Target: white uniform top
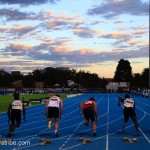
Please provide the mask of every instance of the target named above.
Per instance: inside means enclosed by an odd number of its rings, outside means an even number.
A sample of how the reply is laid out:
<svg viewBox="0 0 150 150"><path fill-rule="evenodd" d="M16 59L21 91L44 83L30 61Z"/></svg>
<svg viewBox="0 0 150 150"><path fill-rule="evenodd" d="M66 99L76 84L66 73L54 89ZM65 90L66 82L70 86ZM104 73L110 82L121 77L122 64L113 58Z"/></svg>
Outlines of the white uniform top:
<svg viewBox="0 0 150 150"><path fill-rule="evenodd" d="M58 107L59 109L60 99L58 96L53 96L50 98L49 99L48 107Z"/></svg>
<svg viewBox="0 0 150 150"><path fill-rule="evenodd" d="M21 101L19 100L14 100L12 103L12 109L17 109L22 110L23 106Z"/></svg>
<svg viewBox="0 0 150 150"><path fill-rule="evenodd" d="M128 107L134 108L134 100L131 98L126 98L124 101L124 106L128 108L130 108Z"/></svg>

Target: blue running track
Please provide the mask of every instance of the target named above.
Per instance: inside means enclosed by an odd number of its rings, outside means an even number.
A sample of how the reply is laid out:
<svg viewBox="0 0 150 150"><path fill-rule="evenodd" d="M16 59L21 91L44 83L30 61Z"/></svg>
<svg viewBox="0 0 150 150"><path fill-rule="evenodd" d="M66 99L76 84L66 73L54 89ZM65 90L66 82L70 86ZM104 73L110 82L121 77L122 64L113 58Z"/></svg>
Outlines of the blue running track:
<svg viewBox="0 0 150 150"><path fill-rule="evenodd" d="M136 112L140 127L141 136L137 137L135 131L134 125L130 119L126 127L125 133L121 133L121 128L123 120L123 107L117 107L117 98L120 96L124 97L124 94L110 93L96 93L92 94L85 94L70 98L64 99L63 104L64 105L63 118L59 122L59 131L60 137L56 138L54 135L54 128L53 123L50 130L47 129L47 125L46 118L43 114L44 108L44 104L42 104L32 107L27 108L26 123L22 122L21 128L15 130L12 137L13 138L13 142L0 145L0 150L54 150L108 150L150 150L150 98L145 98L135 95L129 95L136 100ZM80 116L79 109L79 103L87 99L92 96L95 98L98 105L98 112L99 120L97 123L97 136L93 138L93 133L91 123L87 128L83 122L83 116L84 115ZM8 131L7 115L7 113L0 114L0 138L4 140L6 139L6 135ZM122 138L127 135L129 138L136 137L138 142L132 144L128 142L123 141ZM53 143L46 145L40 145L40 139L44 137L51 139ZM92 143L86 143L79 142L79 137L92 138Z"/></svg>

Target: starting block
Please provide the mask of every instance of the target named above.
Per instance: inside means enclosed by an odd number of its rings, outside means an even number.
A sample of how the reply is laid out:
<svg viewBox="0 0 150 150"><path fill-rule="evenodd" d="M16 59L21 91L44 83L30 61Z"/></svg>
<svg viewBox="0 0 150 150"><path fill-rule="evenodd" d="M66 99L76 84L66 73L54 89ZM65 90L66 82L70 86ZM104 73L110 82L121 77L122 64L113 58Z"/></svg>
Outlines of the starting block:
<svg viewBox="0 0 150 150"><path fill-rule="evenodd" d="M7 142L9 142L13 141L13 139L9 137L8 139L7 137Z"/></svg>
<svg viewBox="0 0 150 150"><path fill-rule="evenodd" d="M123 141L126 141L130 143L133 143L137 142L137 138L133 138L123 137Z"/></svg>
<svg viewBox="0 0 150 150"><path fill-rule="evenodd" d="M92 139L91 138L87 138L81 137L80 136L79 141L85 143L83 144L87 143L91 143Z"/></svg>
<svg viewBox="0 0 150 150"><path fill-rule="evenodd" d="M82 137L80 137L79 140L81 142L83 142L84 138Z"/></svg>
<svg viewBox="0 0 150 150"><path fill-rule="evenodd" d="M50 144L52 143L51 139L43 138L41 138L40 141L41 145Z"/></svg>
<svg viewBox="0 0 150 150"><path fill-rule="evenodd" d="M87 138L86 141L86 143L91 143L92 139L91 138Z"/></svg>
<svg viewBox="0 0 150 150"><path fill-rule="evenodd" d="M131 138L130 140L129 138L129 143L133 143L137 142L137 138Z"/></svg>
<svg viewBox="0 0 150 150"><path fill-rule="evenodd" d="M123 137L123 141L128 141L130 139L127 137Z"/></svg>
<svg viewBox="0 0 150 150"><path fill-rule="evenodd" d="M1 140L0 138L0 144L4 143L3 142L2 138Z"/></svg>

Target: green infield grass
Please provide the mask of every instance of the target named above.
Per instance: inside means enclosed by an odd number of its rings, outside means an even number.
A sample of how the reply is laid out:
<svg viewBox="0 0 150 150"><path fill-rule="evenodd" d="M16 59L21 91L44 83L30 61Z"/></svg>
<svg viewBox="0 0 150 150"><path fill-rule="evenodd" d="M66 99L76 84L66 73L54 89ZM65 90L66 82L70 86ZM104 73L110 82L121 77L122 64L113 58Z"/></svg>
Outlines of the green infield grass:
<svg viewBox="0 0 150 150"><path fill-rule="evenodd" d="M0 95L0 114L2 112L6 112L7 109L9 105L13 100L13 96L11 95ZM29 101L31 99L36 99L49 97L55 94L29 94L31 95L27 94L29 95L20 95L20 100ZM68 96L65 94L60 94L62 100ZM35 105L37 104L32 104Z"/></svg>

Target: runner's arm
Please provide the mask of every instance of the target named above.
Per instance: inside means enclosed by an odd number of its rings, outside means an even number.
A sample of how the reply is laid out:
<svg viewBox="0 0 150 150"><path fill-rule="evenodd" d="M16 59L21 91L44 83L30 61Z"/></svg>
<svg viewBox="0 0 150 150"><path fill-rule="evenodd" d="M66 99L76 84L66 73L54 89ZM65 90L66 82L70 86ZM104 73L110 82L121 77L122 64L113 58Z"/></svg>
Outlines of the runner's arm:
<svg viewBox="0 0 150 150"><path fill-rule="evenodd" d="M8 120L8 124L10 122L11 112L12 107L11 103L8 107L7 112Z"/></svg>
<svg viewBox="0 0 150 150"><path fill-rule="evenodd" d="M121 97L119 97L118 100L118 106L121 106L121 103L125 102L123 101L125 100Z"/></svg>
<svg viewBox="0 0 150 150"><path fill-rule="evenodd" d="M98 113L97 108L97 104L98 103L94 102L94 111L96 119L97 122L98 120Z"/></svg>
<svg viewBox="0 0 150 150"><path fill-rule="evenodd" d="M45 117L47 114L48 104L50 100L49 98L45 105L44 113Z"/></svg>
<svg viewBox="0 0 150 150"><path fill-rule="evenodd" d="M63 106L63 102L61 98L60 100L60 118L62 118Z"/></svg>
<svg viewBox="0 0 150 150"><path fill-rule="evenodd" d="M133 108L135 111L135 105L136 105L134 100L134 104Z"/></svg>
<svg viewBox="0 0 150 150"><path fill-rule="evenodd" d="M84 102L81 102L79 107L80 111L80 115L82 115L83 105Z"/></svg>
<svg viewBox="0 0 150 150"><path fill-rule="evenodd" d="M25 122L26 118L26 110L24 104L23 105L23 119Z"/></svg>

